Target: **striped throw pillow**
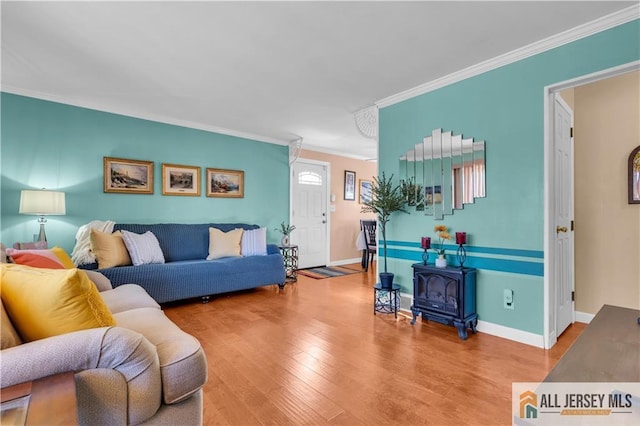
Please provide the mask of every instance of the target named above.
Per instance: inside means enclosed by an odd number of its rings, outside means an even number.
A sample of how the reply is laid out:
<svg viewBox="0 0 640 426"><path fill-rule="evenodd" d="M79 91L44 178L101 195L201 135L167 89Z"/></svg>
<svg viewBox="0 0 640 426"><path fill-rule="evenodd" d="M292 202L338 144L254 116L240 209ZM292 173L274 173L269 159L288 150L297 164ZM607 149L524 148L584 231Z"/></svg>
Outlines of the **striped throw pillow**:
<svg viewBox="0 0 640 426"><path fill-rule="evenodd" d="M265 227L253 230L245 230L242 237L241 246L241 251L243 256L267 255L266 240L266 229Z"/></svg>
<svg viewBox="0 0 640 426"><path fill-rule="evenodd" d="M121 230L123 240L131 258L132 263L136 266L153 263L165 263L165 259L156 236L150 231L148 231L143 234L137 234L129 231Z"/></svg>

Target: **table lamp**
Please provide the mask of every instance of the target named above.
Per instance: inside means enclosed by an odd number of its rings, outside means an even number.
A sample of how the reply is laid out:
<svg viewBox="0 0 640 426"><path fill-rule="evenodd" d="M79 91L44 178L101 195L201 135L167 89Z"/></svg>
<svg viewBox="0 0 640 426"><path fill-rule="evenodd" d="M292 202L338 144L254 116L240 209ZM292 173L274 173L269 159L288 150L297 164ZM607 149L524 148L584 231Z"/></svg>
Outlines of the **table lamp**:
<svg viewBox="0 0 640 426"><path fill-rule="evenodd" d="M48 191L44 190L22 190L20 199L19 214L25 214L36 215L40 216L38 220L40 227L38 241L46 241L45 226L46 220L45 215L65 215L66 211L65 200L65 193L57 191Z"/></svg>

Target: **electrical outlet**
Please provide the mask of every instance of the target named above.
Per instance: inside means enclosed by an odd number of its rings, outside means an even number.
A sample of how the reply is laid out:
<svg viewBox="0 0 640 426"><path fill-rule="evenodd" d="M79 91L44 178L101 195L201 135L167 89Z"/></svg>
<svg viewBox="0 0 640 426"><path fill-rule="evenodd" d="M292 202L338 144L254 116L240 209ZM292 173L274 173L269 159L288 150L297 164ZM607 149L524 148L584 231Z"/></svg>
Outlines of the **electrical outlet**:
<svg viewBox="0 0 640 426"><path fill-rule="evenodd" d="M504 289L504 308L507 309L513 310L514 308L513 295L513 290L509 289Z"/></svg>

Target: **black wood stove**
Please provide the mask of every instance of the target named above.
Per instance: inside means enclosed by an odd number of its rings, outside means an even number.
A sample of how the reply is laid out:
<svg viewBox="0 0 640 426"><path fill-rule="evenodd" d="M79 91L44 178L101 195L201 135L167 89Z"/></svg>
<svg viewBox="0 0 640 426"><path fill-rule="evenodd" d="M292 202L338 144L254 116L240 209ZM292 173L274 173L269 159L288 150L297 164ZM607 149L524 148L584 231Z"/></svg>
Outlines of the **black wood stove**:
<svg viewBox="0 0 640 426"><path fill-rule="evenodd" d="M476 333L477 322L476 303L476 269L453 267L439 268L432 265L426 265L420 263L412 265L414 276L413 304L411 308L413 316L411 324L415 324L418 315L422 315L423 320L427 319L457 327L459 338L467 340L467 329L471 328L473 333Z"/></svg>

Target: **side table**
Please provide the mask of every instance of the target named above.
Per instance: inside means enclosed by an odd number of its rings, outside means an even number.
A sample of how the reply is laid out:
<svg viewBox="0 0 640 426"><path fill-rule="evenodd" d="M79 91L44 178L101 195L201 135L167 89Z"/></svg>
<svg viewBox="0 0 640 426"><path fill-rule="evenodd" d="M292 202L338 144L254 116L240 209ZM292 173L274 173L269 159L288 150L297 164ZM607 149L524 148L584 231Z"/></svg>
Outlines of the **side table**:
<svg viewBox="0 0 640 426"><path fill-rule="evenodd" d="M8 387L2 389L1 404L1 424L44 425L73 425L78 423L75 381L73 372L67 372L39 379L31 382L23 383Z"/></svg>
<svg viewBox="0 0 640 426"><path fill-rule="evenodd" d="M378 312L387 314L392 312L397 320L397 315L400 305L400 300L399 293L401 286L393 283L392 288L383 288L380 282L374 285L374 315Z"/></svg>
<svg viewBox="0 0 640 426"><path fill-rule="evenodd" d="M285 282L297 282L298 258L298 245L278 245L279 248L283 257L286 274ZM284 287L284 283L280 287Z"/></svg>

